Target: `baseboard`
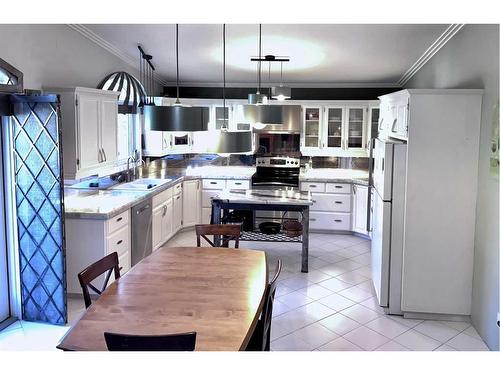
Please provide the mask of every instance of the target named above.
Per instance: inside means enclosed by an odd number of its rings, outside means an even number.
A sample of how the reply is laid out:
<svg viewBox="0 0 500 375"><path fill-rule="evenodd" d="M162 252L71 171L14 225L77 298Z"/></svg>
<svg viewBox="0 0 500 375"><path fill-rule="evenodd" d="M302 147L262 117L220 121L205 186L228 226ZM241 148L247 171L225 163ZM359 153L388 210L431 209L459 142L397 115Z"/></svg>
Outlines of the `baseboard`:
<svg viewBox="0 0 500 375"><path fill-rule="evenodd" d="M450 321L463 322L472 323L469 315L442 314L426 313L404 312L403 315L404 318L414 319L427 320L437 320Z"/></svg>

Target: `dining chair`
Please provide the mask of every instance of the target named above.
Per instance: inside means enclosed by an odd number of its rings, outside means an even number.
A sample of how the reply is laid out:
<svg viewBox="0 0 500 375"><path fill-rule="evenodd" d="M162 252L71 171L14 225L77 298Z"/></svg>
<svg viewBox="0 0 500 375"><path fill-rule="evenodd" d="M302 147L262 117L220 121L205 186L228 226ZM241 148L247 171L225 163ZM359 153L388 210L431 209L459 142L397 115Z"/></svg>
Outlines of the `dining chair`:
<svg viewBox="0 0 500 375"><path fill-rule="evenodd" d="M221 247L229 247L229 242L235 240L235 248L239 248L239 239L241 231L241 226L233 224L198 224L200 225L195 225L195 229L197 238L197 246L201 248L201 237L203 237L212 247L216 247L214 243L207 236L213 235L214 236L222 236L222 240Z"/></svg>
<svg viewBox="0 0 500 375"><path fill-rule="evenodd" d="M196 339L196 332L192 332L163 335L132 335L108 332L104 332L105 341L109 351L194 351Z"/></svg>
<svg viewBox="0 0 500 375"><path fill-rule="evenodd" d="M277 283L277 280L281 272L282 266L282 262L279 258L278 260L275 273L272 279L268 284L266 288L264 306L256 327L251 337L247 346L246 351L270 351L270 339L272 316L273 306Z"/></svg>
<svg viewBox="0 0 500 375"><path fill-rule="evenodd" d="M89 288L100 296L106 288L113 271L115 280L121 277L117 252L113 252L89 266L78 274L78 279L82 288L85 305L87 309L92 303L90 295ZM92 283L96 278L104 274L106 273L102 289L95 287Z"/></svg>

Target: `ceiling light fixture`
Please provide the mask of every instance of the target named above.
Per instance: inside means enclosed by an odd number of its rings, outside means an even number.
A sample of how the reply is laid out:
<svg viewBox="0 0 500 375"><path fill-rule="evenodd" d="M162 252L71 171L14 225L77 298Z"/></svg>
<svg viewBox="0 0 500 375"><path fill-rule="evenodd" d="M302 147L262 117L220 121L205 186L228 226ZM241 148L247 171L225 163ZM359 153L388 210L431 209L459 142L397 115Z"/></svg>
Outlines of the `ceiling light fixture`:
<svg viewBox="0 0 500 375"><path fill-rule="evenodd" d="M176 75L177 97L173 106L144 106L145 124L150 130L163 131L175 131L179 132L196 131L207 131L209 119L209 108L205 107L183 106L180 101L179 94L179 35L178 24L176 24Z"/></svg>
<svg viewBox="0 0 500 375"><path fill-rule="evenodd" d="M257 66L257 76L258 84L257 91L254 95L253 93L248 95L248 103L251 105L262 105L267 104L267 96L263 94L262 95L260 91L261 89L261 67L262 49L261 36L262 38L261 32L262 26L263 25L259 24L259 58Z"/></svg>
<svg viewBox="0 0 500 375"><path fill-rule="evenodd" d="M280 85L278 86L272 87L271 93L272 92L271 98L279 100L277 101L281 101L292 98L291 97L291 88L286 86L283 86L283 62L280 62L281 66L280 67Z"/></svg>

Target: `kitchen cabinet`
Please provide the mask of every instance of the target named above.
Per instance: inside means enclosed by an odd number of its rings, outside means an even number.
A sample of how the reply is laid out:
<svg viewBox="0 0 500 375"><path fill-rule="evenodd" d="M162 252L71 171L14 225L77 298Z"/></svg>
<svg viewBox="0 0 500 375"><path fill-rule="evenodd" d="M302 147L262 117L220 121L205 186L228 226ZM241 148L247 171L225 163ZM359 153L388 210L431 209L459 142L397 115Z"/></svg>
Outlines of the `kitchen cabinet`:
<svg viewBox="0 0 500 375"><path fill-rule="evenodd" d="M344 156L365 157L368 155L367 150L367 145L369 137L369 131L367 123L368 115L368 102L354 103L347 103L339 102L321 106L303 106L303 131L301 143L301 151L303 155L314 156Z"/></svg>
<svg viewBox="0 0 500 375"><path fill-rule="evenodd" d="M172 224L173 230L172 228L174 234L181 229L183 225L183 203L182 198L183 194L182 189L182 185L181 183L174 187L174 192L177 191L177 192L173 197L172 207L173 217ZM180 186L180 190L178 187L176 186Z"/></svg>
<svg viewBox="0 0 500 375"><path fill-rule="evenodd" d="M368 233L366 229L367 222L368 206L368 187L363 185L353 184L353 198L352 221L352 226L353 232L355 232L367 235Z"/></svg>
<svg viewBox="0 0 500 375"><path fill-rule="evenodd" d="M152 222L152 247L153 251L157 250L160 247L174 235L173 226L173 204L172 200L173 188L169 188L154 196L152 200L153 207Z"/></svg>
<svg viewBox="0 0 500 375"><path fill-rule="evenodd" d="M81 295L81 289L77 275L83 270L91 264L112 253L117 252L121 269L121 275L125 274L131 267L131 241L130 210L127 210L107 220L85 219L65 219L65 226L66 252L66 262L67 270L66 274L67 288L67 293ZM102 285L105 277L101 276L95 280L95 285ZM114 280L112 275L110 281Z"/></svg>
<svg viewBox="0 0 500 375"><path fill-rule="evenodd" d="M336 183L308 181L300 183L300 191L310 191L313 203L310 209L310 213L309 226L311 231L340 231L344 232L352 230L351 225L351 184L347 183Z"/></svg>
<svg viewBox="0 0 500 375"><path fill-rule="evenodd" d="M183 205L183 227L188 227L193 226L200 223L201 207L201 195L200 180L192 180L188 181L183 181L183 191L182 195Z"/></svg>
<svg viewBox="0 0 500 375"><path fill-rule="evenodd" d="M303 129L302 150L306 151L309 150L313 151L318 150L323 146L321 142L321 138L322 134L321 130L322 124L322 108L318 106L319 107L314 107L304 106L302 111L303 117Z"/></svg>
<svg viewBox="0 0 500 375"><path fill-rule="evenodd" d="M211 218L211 198L219 194L223 189L242 190L246 190L250 189L250 180L244 179L204 179L202 180L201 205L201 224L210 224Z"/></svg>
<svg viewBox="0 0 500 375"><path fill-rule="evenodd" d="M45 89L45 91L59 94L61 99L61 116L64 120L61 127L62 133L64 168L64 179L79 179L98 173L98 168L113 166L118 160L118 142L117 138L118 120L118 107L117 100L119 93L103 90L76 87L68 89L58 88Z"/></svg>

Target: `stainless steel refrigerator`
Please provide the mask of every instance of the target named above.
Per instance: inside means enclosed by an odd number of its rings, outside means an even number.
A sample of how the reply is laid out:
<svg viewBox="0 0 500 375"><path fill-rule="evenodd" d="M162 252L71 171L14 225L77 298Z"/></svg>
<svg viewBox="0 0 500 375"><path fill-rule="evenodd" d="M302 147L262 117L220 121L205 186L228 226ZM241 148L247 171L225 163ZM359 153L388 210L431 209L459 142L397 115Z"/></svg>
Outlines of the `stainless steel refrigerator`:
<svg viewBox="0 0 500 375"><path fill-rule="evenodd" d="M371 251L371 263L373 284L379 304L390 314L401 314L401 290L404 225L405 189L406 179L406 156L407 146L404 141L373 139L373 160L370 171L371 189L371 206L372 210L371 221L372 234Z"/></svg>

